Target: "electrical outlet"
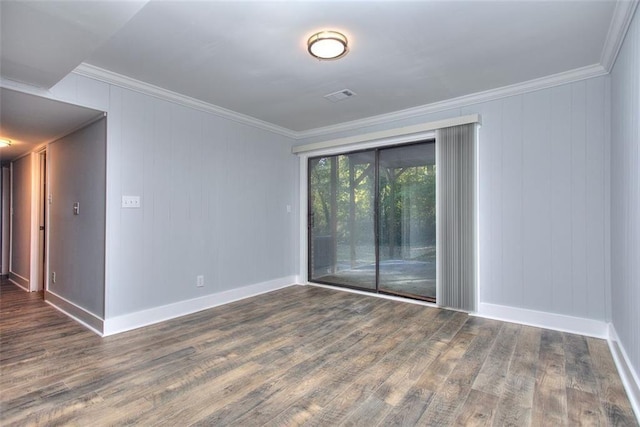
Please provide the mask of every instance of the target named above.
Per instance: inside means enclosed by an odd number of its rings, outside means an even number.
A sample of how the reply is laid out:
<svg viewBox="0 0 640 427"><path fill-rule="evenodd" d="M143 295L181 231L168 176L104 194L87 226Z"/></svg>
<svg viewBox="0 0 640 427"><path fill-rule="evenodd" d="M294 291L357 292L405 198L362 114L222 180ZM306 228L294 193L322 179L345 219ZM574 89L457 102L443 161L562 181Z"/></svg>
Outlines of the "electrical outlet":
<svg viewBox="0 0 640 427"><path fill-rule="evenodd" d="M140 196L122 196L122 207L125 208L140 208L141 204L140 200Z"/></svg>
<svg viewBox="0 0 640 427"><path fill-rule="evenodd" d="M203 287L204 285L204 276L202 275L198 275L196 279L196 286L199 287Z"/></svg>
<svg viewBox="0 0 640 427"><path fill-rule="evenodd" d="M56 283L56 272L52 272L52 282L55 283Z"/></svg>

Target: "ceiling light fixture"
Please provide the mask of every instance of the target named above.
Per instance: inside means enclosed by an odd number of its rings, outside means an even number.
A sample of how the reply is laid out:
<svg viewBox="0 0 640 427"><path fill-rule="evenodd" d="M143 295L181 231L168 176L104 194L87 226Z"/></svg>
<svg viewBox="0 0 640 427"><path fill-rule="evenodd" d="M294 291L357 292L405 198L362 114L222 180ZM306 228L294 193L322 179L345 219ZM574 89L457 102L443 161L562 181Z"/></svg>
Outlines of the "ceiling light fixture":
<svg viewBox="0 0 640 427"><path fill-rule="evenodd" d="M348 42L346 36L336 31L321 31L311 36L307 41L308 51L311 55L321 60L331 60L340 58L348 53Z"/></svg>
<svg viewBox="0 0 640 427"><path fill-rule="evenodd" d="M0 148L8 147L11 146L11 141L9 139L5 139L4 138L0 139Z"/></svg>

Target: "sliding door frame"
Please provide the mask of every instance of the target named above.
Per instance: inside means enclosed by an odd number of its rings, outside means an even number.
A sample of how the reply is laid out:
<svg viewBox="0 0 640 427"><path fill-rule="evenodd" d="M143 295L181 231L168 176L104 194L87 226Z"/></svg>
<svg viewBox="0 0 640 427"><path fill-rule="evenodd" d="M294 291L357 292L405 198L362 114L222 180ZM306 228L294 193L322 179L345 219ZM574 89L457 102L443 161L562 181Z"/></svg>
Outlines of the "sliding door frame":
<svg viewBox="0 0 640 427"><path fill-rule="evenodd" d="M338 286L365 292L374 292L367 289L354 286L318 281L311 282L310 277L311 274L312 260L311 250L312 242L309 238L311 231L312 225L310 221L311 215L311 199L310 195L311 179L311 170L309 167L310 160L333 156L350 155L364 152L375 151L374 159L374 167L377 171L378 161L377 148L364 148L347 151L340 151L330 154L325 153L316 155L310 155L306 157L306 177L304 183L306 191L306 215L304 215L306 227L306 265L305 282L333 286ZM378 184L376 179L374 179L374 210L373 223L377 226ZM374 230L375 260L376 266L378 262L378 231L376 226ZM376 284L375 293L378 293L377 283L378 281L378 268L376 268ZM375 170L373 178L377 177Z"/></svg>
<svg viewBox="0 0 640 427"><path fill-rule="evenodd" d="M380 183L379 177L380 151L394 148L433 143L437 151L435 130L423 133L416 134L403 138L395 138L373 142L357 144L357 146L341 147L306 153L300 156L300 166L301 184L301 209L305 205L301 212L301 268L301 274L306 284L318 284L349 289L365 293L416 301L430 305L435 303L418 298L413 298L406 296L398 295L388 291L381 291L379 286L380 278L380 223ZM374 152L374 171L373 175L374 185L373 215L374 233L375 268L375 289L370 289L344 284L329 283L317 280L311 281L312 257L312 241L310 237L312 228L311 219L311 170L309 166L312 160L327 157L356 154L363 152ZM435 305L438 301L438 296L436 291ZM437 240L436 236L436 255L437 253ZM436 180L436 195L438 185Z"/></svg>

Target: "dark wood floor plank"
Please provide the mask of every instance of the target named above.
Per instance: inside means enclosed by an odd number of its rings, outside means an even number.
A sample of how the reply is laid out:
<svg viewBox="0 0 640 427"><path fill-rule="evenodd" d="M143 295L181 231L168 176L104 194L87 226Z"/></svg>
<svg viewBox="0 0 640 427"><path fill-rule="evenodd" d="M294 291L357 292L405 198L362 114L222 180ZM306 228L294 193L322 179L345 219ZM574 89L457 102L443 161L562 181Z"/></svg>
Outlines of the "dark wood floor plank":
<svg viewBox="0 0 640 427"><path fill-rule="evenodd" d="M385 418L378 424L382 426L412 426L416 425L430 404L435 394L433 391L413 385L402 396L399 402L392 408L390 408Z"/></svg>
<svg viewBox="0 0 640 427"><path fill-rule="evenodd" d="M384 316L381 322L365 324L363 331L367 334L362 343L366 351L362 352L360 348L350 348L340 354L338 359L331 363L324 363L313 372L313 382L301 381L297 389L278 392L264 401L250 416L252 421L261 423L273 418L285 408L304 396L311 398L316 404L323 406L332 399L334 393L339 393L347 387L353 379L382 359L388 352L411 335L414 328L419 328L419 323L415 321L416 316L421 310L408 305L399 310L389 312L390 316ZM403 319L399 322L394 322L394 319ZM304 377L309 377L308 373L304 373ZM249 415L237 421L249 418Z"/></svg>
<svg viewBox="0 0 640 427"><path fill-rule="evenodd" d="M512 323L504 323L501 328L490 352L473 383L473 389L498 396L502 395L504 391L506 377L509 365L513 355L520 330L520 326Z"/></svg>
<svg viewBox="0 0 640 427"><path fill-rule="evenodd" d="M98 337L42 301L42 294L25 292L8 283L0 283L0 426L105 425L238 425L242 426L425 425L503 425L526 426L549 425L638 425L605 341L483 319L456 312L311 286L287 288L107 338Z"/></svg>
<svg viewBox="0 0 640 427"><path fill-rule="evenodd" d="M541 330L536 328L523 326L520 331L514 352L508 368L504 391L500 398L494 419L496 425L519 426L525 426L532 425L531 413L534 395Z"/></svg>
<svg viewBox="0 0 640 427"><path fill-rule="evenodd" d="M595 379L586 337L568 333L563 334L564 339L565 357L565 370L567 378L567 387L577 389L592 394L597 393L597 384Z"/></svg>
<svg viewBox="0 0 640 427"><path fill-rule="evenodd" d="M418 422L425 425L452 425L458 417L463 404L467 399L474 381L492 347L501 325L498 321L474 318L469 328L463 327L459 334L462 335L466 329L475 336L451 372L441 386L436 390L436 394L433 398L427 409Z"/></svg>
<svg viewBox="0 0 640 427"><path fill-rule="evenodd" d="M566 391L567 395L568 417L569 425L599 426L606 425L605 416L603 409L599 404L597 396L573 387L569 387Z"/></svg>
<svg viewBox="0 0 640 427"><path fill-rule="evenodd" d="M479 426L492 426L498 401L498 397L493 394L471 389L467 399L458 412L458 416L455 422L456 426L472 427Z"/></svg>
<svg viewBox="0 0 640 427"><path fill-rule="evenodd" d="M614 362L606 341L593 338L587 338L589 353L591 357L594 376L597 382L598 388L598 394L601 400L612 405L622 407L627 403L627 397L624 388L619 380L617 369Z"/></svg>
<svg viewBox="0 0 640 427"><path fill-rule="evenodd" d="M539 354L539 366L536 373L536 384L535 388L532 418L535 425L567 425L568 421L566 384L565 383L565 355L563 347L563 337L561 332L543 330L541 336L541 342Z"/></svg>
<svg viewBox="0 0 640 427"><path fill-rule="evenodd" d="M402 397L402 387L408 388L441 352L445 348L446 344L434 338L434 333L443 327L451 312L433 310L429 313L437 313L437 317L422 316L418 325L418 331L388 352L380 361L361 375L354 377L351 385L341 394L326 405L324 410L318 419L313 419L313 425L339 424L353 408L364 401L372 392L379 394L378 388L385 384L387 389L393 390L393 395L383 396L389 405L395 405Z"/></svg>

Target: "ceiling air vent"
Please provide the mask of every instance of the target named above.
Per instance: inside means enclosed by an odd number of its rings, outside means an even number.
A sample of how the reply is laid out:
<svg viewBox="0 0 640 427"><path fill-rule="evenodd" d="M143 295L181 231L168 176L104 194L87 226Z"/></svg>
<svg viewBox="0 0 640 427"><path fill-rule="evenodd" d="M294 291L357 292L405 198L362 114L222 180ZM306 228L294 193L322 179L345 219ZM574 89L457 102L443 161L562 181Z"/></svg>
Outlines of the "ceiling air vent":
<svg viewBox="0 0 640 427"><path fill-rule="evenodd" d="M325 98L332 102L337 102L355 96L356 94L352 91L348 89L344 89L339 91L325 95L324 98Z"/></svg>

